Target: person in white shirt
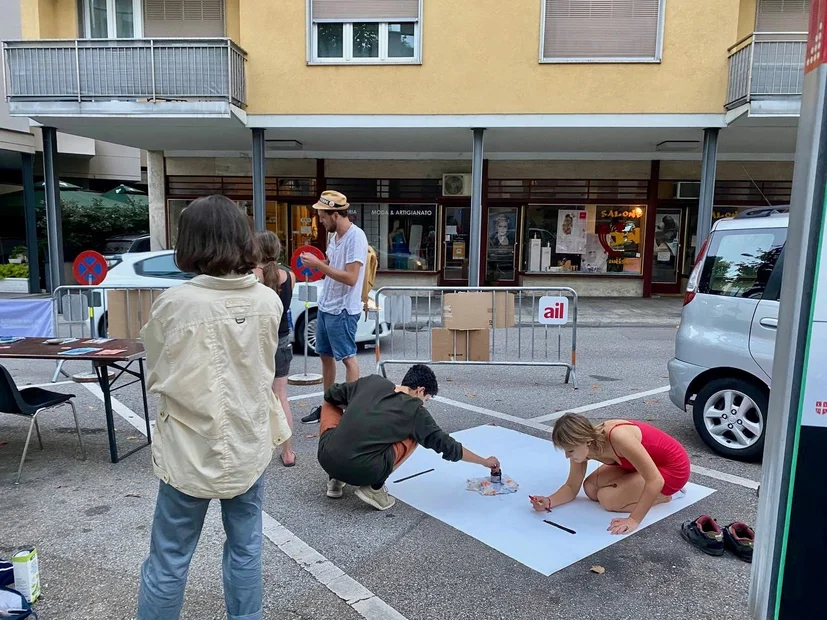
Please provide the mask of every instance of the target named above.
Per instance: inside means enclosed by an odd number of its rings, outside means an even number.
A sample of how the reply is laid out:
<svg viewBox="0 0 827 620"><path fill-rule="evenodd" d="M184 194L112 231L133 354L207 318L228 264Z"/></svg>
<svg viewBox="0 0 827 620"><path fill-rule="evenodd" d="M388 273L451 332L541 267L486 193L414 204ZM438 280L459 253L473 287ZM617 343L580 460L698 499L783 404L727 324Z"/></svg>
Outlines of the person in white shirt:
<svg viewBox="0 0 827 620"><path fill-rule="evenodd" d="M325 276L318 304L315 348L321 359L324 390L329 389L336 379L336 361L342 361L346 370L346 382L355 382L359 377L359 369L356 357L357 350L355 338L359 316L362 311L362 288L368 252L368 243L364 232L348 218L347 211L350 206L345 195L336 191L323 191L318 202L313 205L325 230L330 234L326 253L327 261L322 261L311 254L305 253L301 255L302 263L313 269L319 269ZM305 423L319 423L321 414L321 405L301 420Z"/></svg>

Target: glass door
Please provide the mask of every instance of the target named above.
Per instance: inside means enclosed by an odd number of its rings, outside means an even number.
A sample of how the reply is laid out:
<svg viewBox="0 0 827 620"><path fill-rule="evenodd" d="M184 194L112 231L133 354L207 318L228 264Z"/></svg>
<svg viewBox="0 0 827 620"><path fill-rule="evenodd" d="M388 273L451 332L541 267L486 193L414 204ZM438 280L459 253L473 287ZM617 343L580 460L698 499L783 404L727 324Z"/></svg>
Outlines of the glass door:
<svg viewBox="0 0 827 620"><path fill-rule="evenodd" d="M289 260L295 250L300 247L306 245L316 246L323 251L326 249L325 229L319 222L317 213L308 205L294 205L289 206L290 214L290 222L289 231L284 231L290 233L290 242L285 253L285 260Z"/></svg>
<svg viewBox="0 0 827 620"><path fill-rule="evenodd" d="M470 206L457 207L453 206L445 206L443 210L444 216L444 227L443 256L444 264L441 274L441 283L447 285L467 285L468 279L468 268L469 264L468 253L470 234Z"/></svg>
<svg viewBox="0 0 827 620"><path fill-rule="evenodd" d="M519 225L519 207L492 207L487 209L487 230L483 242L485 250L484 284L488 286L517 286L517 263L519 256L518 250L519 242L518 235Z"/></svg>
<svg viewBox="0 0 827 620"><path fill-rule="evenodd" d="M683 207L660 207L656 212L655 237L653 247L652 292L658 294L680 294L681 286L685 229L687 224L686 212Z"/></svg>

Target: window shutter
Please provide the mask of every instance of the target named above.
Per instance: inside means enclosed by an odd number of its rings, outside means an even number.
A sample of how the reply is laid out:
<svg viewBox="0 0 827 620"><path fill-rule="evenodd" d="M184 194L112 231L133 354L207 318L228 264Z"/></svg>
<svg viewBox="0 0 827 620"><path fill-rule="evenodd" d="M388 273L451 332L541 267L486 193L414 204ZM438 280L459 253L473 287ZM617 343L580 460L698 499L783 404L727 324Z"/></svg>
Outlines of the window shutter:
<svg viewBox="0 0 827 620"><path fill-rule="evenodd" d="M224 19L224 0L143 0L144 32L146 37L221 37L225 36Z"/></svg>
<svg viewBox="0 0 827 620"><path fill-rule="evenodd" d="M312 0L312 18L313 22L324 21L330 22L377 21L419 21L419 0Z"/></svg>
<svg viewBox="0 0 827 620"><path fill-rule="evenodd" d="M658 54L658 39L660 0L545 0L545 27L543 47L543 58L549 60L619 58L636 58L655 59Z"/></svg>
<svg viewBox="0 0 827 620"><path fill-rule="evenodd" d="M756 32L807 32L809 24L810 0L759 0L756 21Z"/></svg>

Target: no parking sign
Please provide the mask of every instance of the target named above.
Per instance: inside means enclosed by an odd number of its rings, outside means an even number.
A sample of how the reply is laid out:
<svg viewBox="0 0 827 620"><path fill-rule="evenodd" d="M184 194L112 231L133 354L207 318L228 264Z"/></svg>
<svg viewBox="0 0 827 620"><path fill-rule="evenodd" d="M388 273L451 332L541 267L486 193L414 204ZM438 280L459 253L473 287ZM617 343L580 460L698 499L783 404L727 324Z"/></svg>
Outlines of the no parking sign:
<svg viewBox="0 0 827 620"><path fill-rule="evenodd" d="M315 246L305 245L296 249L292 255L290 263L292 269L297 278L302 281L314 282L324 277L323 272L304 264L301 259L301 253L307 253L312 254L324 262L326 258L323 252Z"/></svg>
<svg viewBox="0 0 827 620"><path fill-rule="evenodd" d="M78 255L73 264L73 274L78 284L95 286L101 284L105 278L108 272L108 267L106 259L99 253L91 250L87 250Z"/></svg>

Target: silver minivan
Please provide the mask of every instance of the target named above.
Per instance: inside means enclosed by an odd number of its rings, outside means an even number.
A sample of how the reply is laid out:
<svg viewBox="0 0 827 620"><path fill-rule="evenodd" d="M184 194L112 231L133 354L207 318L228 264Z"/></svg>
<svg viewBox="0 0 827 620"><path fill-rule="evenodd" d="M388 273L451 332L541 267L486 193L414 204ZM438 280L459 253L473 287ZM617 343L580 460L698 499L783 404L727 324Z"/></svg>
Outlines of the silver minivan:
<svg viewBox="0 0 827 620"><path fill-rule="evenodd" d="M734 218L719 220L701 249L688 282L680 327L677 334L675 356L668 364L671 401L683 410L691 410L697 432L706 444L718 454L737 460L759 460L763 451L783 267L783 255L788 223L786 209L751 209Z"/></svg>

